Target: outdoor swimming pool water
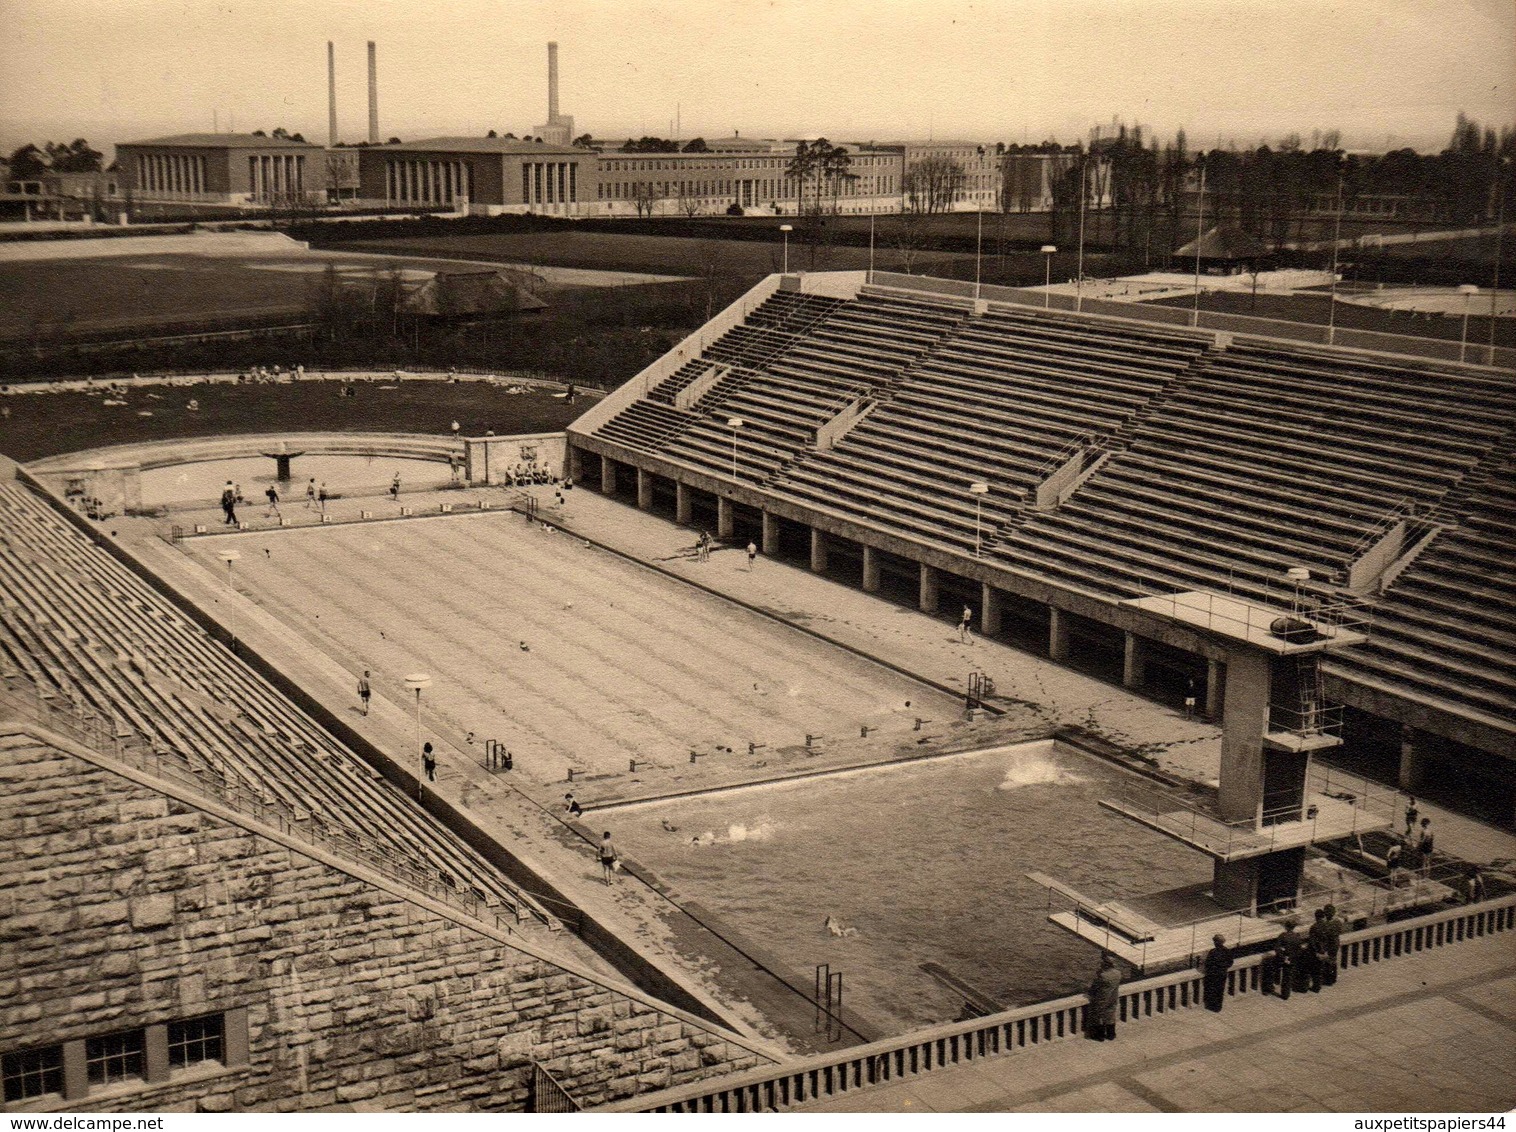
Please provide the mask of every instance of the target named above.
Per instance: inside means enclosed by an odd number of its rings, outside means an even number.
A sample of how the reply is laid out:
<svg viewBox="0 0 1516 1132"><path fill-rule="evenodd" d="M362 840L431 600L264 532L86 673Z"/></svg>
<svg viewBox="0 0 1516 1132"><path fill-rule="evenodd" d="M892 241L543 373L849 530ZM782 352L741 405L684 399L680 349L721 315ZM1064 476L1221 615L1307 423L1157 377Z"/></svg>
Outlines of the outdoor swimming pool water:
<svg viewBox="0 0 1516 1132"><path fill-rule="evenodd" d="M403 491L433 489L448 485L452 476L446 462L353 455L310 455L293 460L291 479L286 483L278 483L274 459L253 457L182 464L143 471L141 478L142 504L149 507L173 506L193 503L214 506L227 479L240 485L248 505L263 505L265 488L274 483L285 502L303 503L305 484L312 475L337 495L380 495L386 491L396 471L401 474Z"/></svg>
<svg viewBox="0 0 1516 1132"><path fill-rule="evenodd" d="M756 788L604 811L590 820L613 831L624 852L808 980L817 963L843 973L845 1003L891 1032L956 1018L963 1000L919 968L932 961L1010 1007L1085 989L1099 957L1094 947L1047 923L1048 895L1023 874L1043 871L1096 898L1127 896L1208 880L1211 868L1204 857L1097 806L1132 781L1127 771L1047 741ZM857 930L856 935L834 937L825 926L828 915Z"/></svg>

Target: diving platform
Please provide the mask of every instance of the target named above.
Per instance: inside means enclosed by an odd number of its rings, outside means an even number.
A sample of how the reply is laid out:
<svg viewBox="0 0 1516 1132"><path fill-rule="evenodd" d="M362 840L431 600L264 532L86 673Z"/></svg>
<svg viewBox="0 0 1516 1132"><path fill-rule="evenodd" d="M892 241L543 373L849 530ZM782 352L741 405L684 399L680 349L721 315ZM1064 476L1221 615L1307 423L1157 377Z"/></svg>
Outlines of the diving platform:
<svg viewBox="0 0 1516 1132"><path fill-rule="evenodd" d="M1237 644L1244 644L1277 656L1292 656L1363 643L1369 638L1358 627L1366 624L1366 606L1360 601L1306 608L1296 599L1285 606L1260 603L1235 596L1202 591L1187 591L1126 599L1121 604L1214 634Z"/></svg>
<svg viewBox="0 0 1516 1132"><path fill-rule="evenodd" d="M1237 861L1393 827L1394 815L1391 805L1373 805L1373 796L1332 789L1329 777L1312 784L1317 788L1307 791L1300 806L1262 821L1227 822L1199 808L1182 808L1159 811L1120 801L1101 800L1098 805L1196 849L1217 861ZM1387 800L1395 797L1386 791Z"/></svg>

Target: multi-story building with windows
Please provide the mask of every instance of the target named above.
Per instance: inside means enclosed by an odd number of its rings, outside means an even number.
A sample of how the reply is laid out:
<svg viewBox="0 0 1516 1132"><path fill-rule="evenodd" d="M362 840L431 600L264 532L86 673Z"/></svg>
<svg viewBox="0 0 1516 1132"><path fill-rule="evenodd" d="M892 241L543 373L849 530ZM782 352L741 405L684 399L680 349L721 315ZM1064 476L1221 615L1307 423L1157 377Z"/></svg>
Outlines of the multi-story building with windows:
<svg viewBox="0 0 1516 1132"><path fill-rule="evenodd" d="M367 204L410 205L484 213L531 212L559 215L585 215L594 196L596 154L586 149L514 139L446 137L358 149L360 201Z"/></svg>
<svg viewBox="0 0 1516 1132"><path fill-rule="evenodd" d="M170 202L184 204L247 205L315 204L327 199L326 152L322 147L301 141L250 134L207 134L178 135L117 145L117 162L122 186L134 201Z"/></svg>

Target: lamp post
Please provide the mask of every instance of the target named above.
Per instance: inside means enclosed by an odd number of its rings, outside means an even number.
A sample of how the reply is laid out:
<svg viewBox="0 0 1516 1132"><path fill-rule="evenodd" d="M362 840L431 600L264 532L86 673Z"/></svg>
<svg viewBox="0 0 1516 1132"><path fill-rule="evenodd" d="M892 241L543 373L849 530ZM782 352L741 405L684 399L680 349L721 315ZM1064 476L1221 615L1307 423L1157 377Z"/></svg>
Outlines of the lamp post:
<svg viewBox="0 0 1516 1132"><path fill-rule="evenodd" d="M789 224L784 224L780 226L780 230L783 235L783 274L788 275L788 235L793 230L793 226Z"/></svg>
<svg viewBox="0 0 1516 1132"><path fill-rule="evenodd" d="M1057 246L1050 244L1045 244L1039 249L1045 258L1045 283L1044 306L1047 310L1050 305L1050 282L1051 258L1057 251Z"/></svg>
<svg viewBox="0 0 1516 1132"><path fill-rule="evenodd" d="M989 486L982 482L974 482L969 485L969 491L975 496L976 508L976 523L975 558L981 557L981 531L982 499L989 491Z"/></svg>
<svg viewBox="0 0 1516 1132"><path fill-rule="evenodd" d="M1079 213L1079 229L1076 280L1076 312L1082 312L1083 259L1084 251L1086 198L1086 174L1088 162L1087 153L1081 162Z"/></svg>
<svg viewBox="0 0 1516 1132"><path fill-rule="evenodd" d="M1458 292L1464 298L1459 359L1461 363L1465 361L1471 298L1479 292L1477 285L1465 284L1457 288Z"/></svg>
<svg viewBox="0 0 1516 1132"><path fill-rule="evenodd" d="M1200 289L1201 255L1202 250L1204 210L1205 181L1206 171L1202 155L1197 157L1201 172L1197 213L1197 230L1193 302L1191 326L1198 328Z"/></svg>
<svg viewBox="0 0 1516 1132"><path fill-rule="evenodd" d="M727 419L727 425L732 431L732 476L735 481L738 475L737 452L737 443L738 431L744 427L745 422L740 417L732 417Z"/></svg>
<svg viewBox="0 0 1516 1132"><path fill-rule="evenodd" d="M219 552L219 557L227 563L228 576L229 610L228 615L231 634L231 648L233 652L237 653L237 628L235 599L235 590L233 580L233 563L241 558L240 552L235 549L227 549Z"/></svg>
<svg viewBox="0 0 1516 1132"><path fill-rule="evenodd" d="M422 798L422 783L425 777L423 764L421 730L421 692L432 684L432 677L426 673L413 673L403 678L407 688L415 692L416 709L415 722L415 745L418 762L417 789L417 800Z"/></svg>
<svg viewBox="0 0 1516 1132"><path fill-rule="evenodd" d="M975 285L974 296L977 301L980 297L981 275L982 241L982 208L976 210L976 249L975 272Z"/></svg>
<svg viewBox="0 0 1516 1132"><path fill-rule="evenodd" d="M1335 339L1335 295L1338 273L1338 255L1342 214L1343 174L1339 164L1338 172L1335 219L1331 266L1329 316L1327 344L1332 345Z"/></svg>

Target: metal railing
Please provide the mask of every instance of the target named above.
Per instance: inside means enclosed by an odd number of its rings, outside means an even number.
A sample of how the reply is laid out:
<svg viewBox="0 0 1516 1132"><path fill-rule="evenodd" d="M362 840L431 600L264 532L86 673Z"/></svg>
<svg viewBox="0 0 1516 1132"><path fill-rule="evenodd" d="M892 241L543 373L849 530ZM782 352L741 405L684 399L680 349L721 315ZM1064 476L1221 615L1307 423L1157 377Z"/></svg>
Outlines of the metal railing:
<svg viewBox="0 0 1516 1132"><path fill-rule="evenodd" d="M582 1111L582 1106L552 1075L542 1064L532 1061L531 1093L528 1111L535 1113L568 1113Z"/></svg>
<svg viewBox="0 0 1516 1132"><path fill-rule="evenodd" d="M277 800L258 795L242 783L176 749L150 740L122 723L73 702L51 703L40 685L23 673L7 673L0 681L0 722L8 717L31 722L58 733L89 750L216 803L258 823L375 872L509 934L532 916L528 908L518 903L507 918L489 907L486 899L469 886L443 882L441 873L423 870L337 826L322 821L318 815L299 813Z"/></svg>
<svg viewBox="0 0 1516 1132"><path fill-rule="evenodd" d="M596 1110L612 1112L749 1112L782 1110L895 1081L900 1081L1081 1035L1089 997L1079 994L964 1022L941 1025L862 1046L631 1098ZM1338 954L1339 968L1348 969L1516 928L1516 894L1346 934ZM1133 982L1121 987L1120 1020L1129 1023L1198 1006L1202 1001L1202 976L1197 970L1186 970ZM1262 954L1239 959L1228 973L1226 994L1230 997L1263 992Z"/></svg>

